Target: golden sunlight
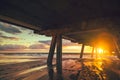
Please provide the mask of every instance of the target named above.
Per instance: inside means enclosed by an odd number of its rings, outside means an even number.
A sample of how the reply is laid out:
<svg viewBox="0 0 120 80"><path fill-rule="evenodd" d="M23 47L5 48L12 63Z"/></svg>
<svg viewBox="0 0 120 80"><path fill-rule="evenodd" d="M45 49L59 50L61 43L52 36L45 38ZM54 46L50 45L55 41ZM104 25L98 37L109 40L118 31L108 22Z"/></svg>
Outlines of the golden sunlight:
<svg viewBox="0 0 120 80"><path fill-rule="evenodd" d="M102 48L98 48L97 51L100 55L101 54L104 52Z"/></svg>

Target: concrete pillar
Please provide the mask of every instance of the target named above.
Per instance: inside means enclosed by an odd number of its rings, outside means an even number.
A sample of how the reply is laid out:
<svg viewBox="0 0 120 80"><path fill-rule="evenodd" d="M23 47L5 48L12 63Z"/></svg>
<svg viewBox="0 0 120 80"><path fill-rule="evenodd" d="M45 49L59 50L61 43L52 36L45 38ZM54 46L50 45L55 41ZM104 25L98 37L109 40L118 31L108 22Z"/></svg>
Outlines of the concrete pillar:
<svg viewBox="0 0 120 80"><path fill-rule="evenodd" d="M56 64L57 68L56 66L57 72L57 80L63 80L62 73L62 35L58 35L57 38L57 49L56 60L57 66Z"/></svg>
<svg viewBox="0 0 120 80"><path fill-rule="evenodd" d="M48 70L49 80L53 80L54 76L53 66L52 63L55 49L56 42L57 36L52 36L52 39L49 52L47 62Z"/></svg>
<svg viewBox="0 0 120 80"><path fill-rule="evenodd" d="M83 56L85 44L82 44L81 52L80 57L81 59Z"/></svg>

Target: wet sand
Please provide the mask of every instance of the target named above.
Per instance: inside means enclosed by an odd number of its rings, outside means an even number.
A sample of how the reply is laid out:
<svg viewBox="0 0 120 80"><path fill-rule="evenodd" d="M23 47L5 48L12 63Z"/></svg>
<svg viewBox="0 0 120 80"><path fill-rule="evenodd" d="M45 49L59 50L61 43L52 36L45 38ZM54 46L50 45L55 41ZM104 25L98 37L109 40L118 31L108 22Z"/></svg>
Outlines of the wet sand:
<svg viewBox="0 0 120 80"><path fill-rule="evenodd" d="M102 58L96 59L87 59L69 58L65 59L64 57L63 62L63 76L64 80L120 80L120 60L118 59L100 59ZM0 64L0 80L48 80L49 76L48 77L48 72L46 62L46 57L42 58L34 57L35 58L27 57L21 58L15 57L15 59L13 59L9 57L2 57L0 60L3 60L4 62L1 61ZM54 67L54 80L56 80L56 70ZM5 62L4 60L9 60ZM54 62L55 64L55 59ZM25 60L26 59L28 60Z"/></svg>

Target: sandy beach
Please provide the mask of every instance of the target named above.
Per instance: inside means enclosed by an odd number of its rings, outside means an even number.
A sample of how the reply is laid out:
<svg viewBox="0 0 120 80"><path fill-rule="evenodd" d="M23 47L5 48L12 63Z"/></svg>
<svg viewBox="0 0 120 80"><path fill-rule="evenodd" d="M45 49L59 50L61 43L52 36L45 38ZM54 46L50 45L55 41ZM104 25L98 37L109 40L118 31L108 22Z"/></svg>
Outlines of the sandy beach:
<svg viewBox="0 0 120 80"><path fill-rule="evenodd" d="M72 56L72 58L63 58L63 76L64 80L120 80L120 60L118 59L104 59L106 58L100 59L102 58L96 59L89 59L83 58L85 59L79 59ZM29 56L10 56L1 56L0 59L0 80L47 80L49 79L47 67L46 63L47 57ZM54 66L54 73L52 75L54 76L54 80L56 80L56 69ZM55 59L54 59L53 63L54 61L54 65L55 63Z"/></svg>

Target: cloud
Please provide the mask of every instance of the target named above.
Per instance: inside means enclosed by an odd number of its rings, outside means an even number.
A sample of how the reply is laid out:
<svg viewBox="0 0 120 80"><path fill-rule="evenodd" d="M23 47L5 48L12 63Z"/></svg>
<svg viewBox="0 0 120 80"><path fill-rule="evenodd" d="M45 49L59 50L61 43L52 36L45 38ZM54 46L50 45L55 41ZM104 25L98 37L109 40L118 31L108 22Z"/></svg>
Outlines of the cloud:
<svg viewBox="0 0 120 80"><path fill-rule="evenodd" d="M79 44L76 43L72 43L71 41L63 39L62 42L62 46L74 46ZM40 41L38 42L43 43L49 45L51 44L51 40L47 40L45 41Z"/></svg>
<svg viewBox="0 0 120 80"><path fill-rule="evenodd" d="M13 37L4 36L0 35L0 38L12 40L19 40L19 38Z"/></svg>
<svg viewBox="0 0 120 80"><path fill-rule="evenodd" d="M28 28L20 27L18 27L22 30L28 30Z"/></svg>
<svg viewBox="0 0 120 80"><path fill-rule="evenodd" d="M47 49L45 45L43 44L32 44L34 45L30 45L29 48L32 49Z"/></svg>
<svg viewBox="0 0 120 80"><path fill-rule="evenodd" d="M65 46L78 46L79 44L78 43L74 43L68 40L63 39L62 45Z"/></svg>
<svg viewBox="0 0 120 80"><path fill-rule="evenodd" d="M3 35L0 31L0 36Z"/></svg>
<svg viewBox="0 0 120 80"><path fill-rule="evenodd" d="M23 45L15 45L11 44L8 44L4 45L0 45L0 50L12 50L15 49L13 50L22 49L27 49L27 47Z"/></svg>
<svg viewBox="0 0 120 80"><path fill-rule="evenodd" d="M3 33L0 32L0 38L12 40L18 40L20 39L16 37L12 37L4 36ZM1 39L0 42L2 42Z"/></svg>
<svg viewBox="0 0 120 80"><path fill-rule="evenodd" d="M0 30L1 30L5 32L13 34L22 33L18 28L10 24L0 22Z"/></svg>
<svg viewBox="0 0 120 80"><path fill-rule="evenodd" d="M49 45L51 44L51 40L47 40L45 41L40 41L38 42L43 43Z"/></svg>

